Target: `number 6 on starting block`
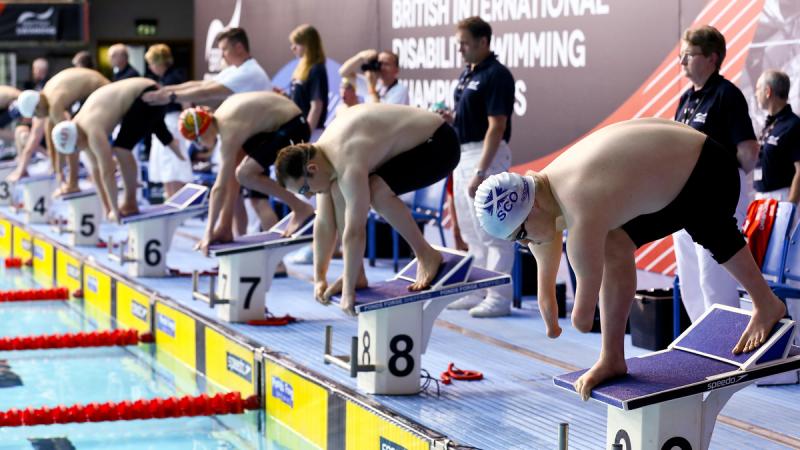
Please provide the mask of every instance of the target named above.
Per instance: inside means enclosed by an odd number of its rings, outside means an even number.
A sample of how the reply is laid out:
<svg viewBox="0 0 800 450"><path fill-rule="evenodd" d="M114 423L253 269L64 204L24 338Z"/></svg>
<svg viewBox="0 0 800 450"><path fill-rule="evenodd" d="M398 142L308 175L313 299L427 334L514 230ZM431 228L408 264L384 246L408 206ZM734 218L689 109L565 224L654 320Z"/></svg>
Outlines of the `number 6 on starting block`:
<svg viewBox="0 0 800 450"><path fill-rule="evenodd" d="M166 264L166 256L171 244L174 233L182 221L188 218L203 214L208 210L206 201L208 190L205 186L193 184L186 184L163 204L142 210L139 214L127 216L121 219L122 224L128 225L128 241L127 246L120 245L120 255L112 255L113 243L109 240L108 246L110 258L118 261L122 264L131 263L128 270L128 275L136 277L163 277L167 275Z"/></svg>
<svg viewBox="0 0 800 450"><path fill-rule="evenodd" d="M392 280L381 282L356 292L356 311L358 315L358 336L352 338L350 354L345 356L331 354L332 336L330 329L326 330L325 362L335 364L350 371L351 376L357 376L358 387L369 393L402 395L418 393L420 385L421 354L425 353L435 319L448 304L469 292L510 283L510 276L472 266L472 257L455 250L437 247L443 257L443 262L429 290L417 292L407 291L416 278L417 260L413 260Z"/></svg>

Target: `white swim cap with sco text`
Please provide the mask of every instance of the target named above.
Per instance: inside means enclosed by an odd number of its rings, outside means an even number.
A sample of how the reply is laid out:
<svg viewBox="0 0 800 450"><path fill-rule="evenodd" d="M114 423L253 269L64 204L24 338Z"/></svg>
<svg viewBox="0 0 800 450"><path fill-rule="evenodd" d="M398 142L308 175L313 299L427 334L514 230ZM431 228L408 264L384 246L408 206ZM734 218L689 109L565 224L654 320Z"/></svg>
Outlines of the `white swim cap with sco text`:
<svg viewBox="0 0 800 450"><path fill-rule="evenodd" d="M62 121L53 128L51 136L54 145L57 151L63 154L70 154L75 152L78 134L77 126L71 121Z"/></svg>
<svg viewBox="0 0 800 450"><path fill-rule="evenodd" d="M509 172L503 172L489 177L482 182L478 188L474 199L474 205L477 217L482 228L491 236L501 239L509 239L526 219L532 207L535 194L535 186L533 178Z"/></svg>

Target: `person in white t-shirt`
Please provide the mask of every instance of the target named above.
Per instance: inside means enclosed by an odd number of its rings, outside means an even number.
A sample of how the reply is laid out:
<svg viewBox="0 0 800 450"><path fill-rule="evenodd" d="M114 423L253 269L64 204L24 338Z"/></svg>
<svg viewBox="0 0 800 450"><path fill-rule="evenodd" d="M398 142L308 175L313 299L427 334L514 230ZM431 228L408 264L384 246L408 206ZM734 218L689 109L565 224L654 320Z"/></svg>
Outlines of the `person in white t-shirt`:
<svg viewBox="0 0 800 450"><path fill-rule="evenodd" d="M270 78L259 64L250 54L248 36L243 28L231 28L220 33L216 38L216 45L222 53L222 58L228 66L212 79L199 81L190 81L176 85L164 86L157 90L146 94L142 99L149 104L160 105L177 102L186 102L203 103L211 101L220 101L235 93L272 90L272 84Z"/></svg>
<svg viewBox="0 0 800 450"><path fill-rule="evenodd" d="M363 72L363 76L367 83L367 93L363 103L383 103L409 105L408 88L404 85L400 84L398 79L399 71L399 57L394 53L387 51L379 52L373 49L369 49L360 52L345 62L339 70L340 75L354 85L359 72Z"/></svg>
<svg viewBox="0 0 800 450"><path fill-rule="evenodd" d="M244 29L236 27L228 29L218 34L215 39L215 46L221 51L226 67L210 80L192 81L170 86L163 86L159 90L147 93L142 98L145 102L156 105L180 102L208 104L210 102L218 103L233 94L257 91L272 91L272 83L266 72L250 54L249 40ZM270 206L266 199L251 197L251 203L258 215L263 228L266 223ZM237 234L244 234L247 227L247 216L243 204L240 200L235 217Z"/></svg>

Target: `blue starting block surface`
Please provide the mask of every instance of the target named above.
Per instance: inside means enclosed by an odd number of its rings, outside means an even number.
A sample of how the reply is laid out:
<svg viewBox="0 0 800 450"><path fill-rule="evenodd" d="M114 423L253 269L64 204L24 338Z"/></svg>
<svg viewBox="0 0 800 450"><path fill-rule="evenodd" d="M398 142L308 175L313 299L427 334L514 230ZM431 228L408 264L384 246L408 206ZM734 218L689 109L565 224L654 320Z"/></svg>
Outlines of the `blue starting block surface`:
<svg viewBox="0 0 800 450"><path fill-rule="evenodd" d="M500 273L471 266L472 258L450 249L438 248L444 259L429 289L421 291L409 291L408 288L416 279L417 260L415 259L410 263L394 278L388 281L380 282L356 291L356 299L355 310L360 313L453 295L510 283L510 276ZM336 295L331 301L338 303L341 297Z"/></svg>
<svg viewBox="0 0 800 450"><path fill-rule="evenodd" d="M93 189L87 189L76 192L69 193L60 195L58 198L64 201L68 201L86 197L98 195L97 190Z"/></svg>
<svg viewBox="0 0 800 450"><path fill-rule="evenodd" d="M55 175L51 174L41 174L39 175L33 175L21 178L15 183L18 185L22 185L37 182L51 180L55 181Z"/></svg>
<svg viewBox="0 0 800 450"><path fill-rule="evenodd" d="M790 345L794 332L795 323L784 319L777 324L763 346L750 353L733 355L732 350L748 323L750 315L742 311L716 305L672 343L669 349L640 357L627 359L628 373L624 376L602 383L592 391L591 397L599 401L624 410L630 410L752 381L756 379L789 371L800 369L800 347ZM554 377L554 384L574 392L574 382L588 370L581 370ZM757 362L748 366L747 362Z"/></svg>
<svg viewBox="0 0 800 450"><path fill-rule="evenodd" d="M187 184L172 196L163 204L144 209L139 213L121 218L120 222L123 224L152 220L177 215L193 215L200 214L207 209L207 201L208 187L193 184Z"/></svg>
<svg viewBox="0 0 800 450"><path fill-rule="evenodd" d="M221 256L247 252L267 248L274 248L311 242L313 237L313 225L314 215L310 216L298 230L293 234L289 236L284 236L284 232L292 218L292 214L285 217L275 225L268 231L240 237L229 243L217 244L209 246L209 254L212 256Z"/></svg>

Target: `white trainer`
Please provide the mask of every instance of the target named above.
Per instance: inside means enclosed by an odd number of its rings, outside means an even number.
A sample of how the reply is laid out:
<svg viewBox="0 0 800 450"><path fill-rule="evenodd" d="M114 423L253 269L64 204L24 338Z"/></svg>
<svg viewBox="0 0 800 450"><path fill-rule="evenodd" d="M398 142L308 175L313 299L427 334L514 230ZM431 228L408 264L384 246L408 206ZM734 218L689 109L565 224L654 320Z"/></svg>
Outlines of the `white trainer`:
<svg viewBox="0 0 800 450"><path fill-rule="evenodd" d="M482 295L475 293L471 293L473 294L468 294L461 298L451 303L447 307L447 309L454 310L467 310L472 308L476 306L481 303L485 299Z"/></svg>
<svg viewBox="0 0 800 450"><path fill-rule="evenodd" d="M488 297L482 302L469 310L469 314L473 317L480 318L487 318L508 316L511 312L511 301L509 300Z"/></svg>

